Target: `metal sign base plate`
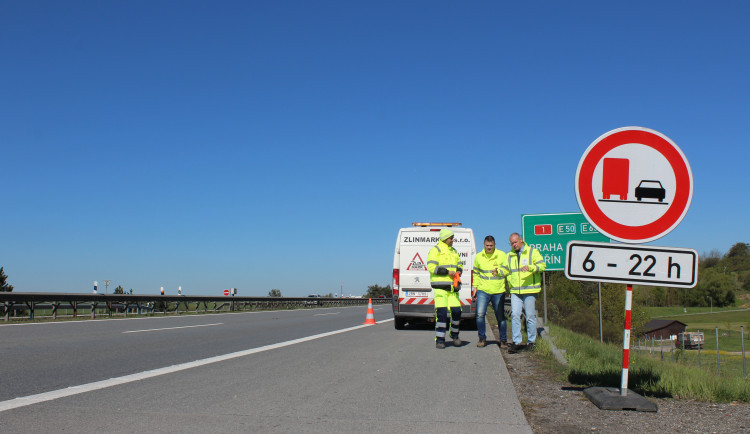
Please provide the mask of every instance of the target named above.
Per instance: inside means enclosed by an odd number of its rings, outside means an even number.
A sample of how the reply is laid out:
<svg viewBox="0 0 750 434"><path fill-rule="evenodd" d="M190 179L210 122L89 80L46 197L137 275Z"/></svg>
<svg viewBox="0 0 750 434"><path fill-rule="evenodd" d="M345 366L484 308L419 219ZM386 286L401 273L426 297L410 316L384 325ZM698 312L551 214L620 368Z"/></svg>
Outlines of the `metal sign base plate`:
<svg viewBox="0 0 750 434"><path fill-rule="evenodd" d="M590 387L583 390L586 397L599 408L603 410L626 410L646 412L657 412L657 405L648 400L642 396L628 389L626 396L620 396L620 388L606 387Z"/></svg>

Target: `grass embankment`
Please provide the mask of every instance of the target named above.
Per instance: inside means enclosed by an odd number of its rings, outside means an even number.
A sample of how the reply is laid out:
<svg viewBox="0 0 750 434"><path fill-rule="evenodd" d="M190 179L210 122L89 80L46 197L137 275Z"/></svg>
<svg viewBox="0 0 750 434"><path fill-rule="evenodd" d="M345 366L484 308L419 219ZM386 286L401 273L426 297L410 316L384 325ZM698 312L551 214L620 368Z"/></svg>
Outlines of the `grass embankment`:
<svg viewBox="0 0 750 434"><path fill-rule="evenodd" d="M722 365L722 375L718 376L707 366L702 367L692 366L685 361L685 352L680 351L672 354L674 361L667 357L662 361L660 356L651 355L647 352L631 351L629 369L628 388L646 396L691 399L710 402L728 402L733 401L750 402L750 379L743 379L741 361L732 364L739 365L739 369L727 370ZM567 380L573 384L587 386L620 387L622 368L622 346L601 343L595 339L552 325L548 325L548 330L556 347L564 351L569 365L565 373ZM539 340L536 351L540 356L551 359L551 350L548 342Z"/></svg>

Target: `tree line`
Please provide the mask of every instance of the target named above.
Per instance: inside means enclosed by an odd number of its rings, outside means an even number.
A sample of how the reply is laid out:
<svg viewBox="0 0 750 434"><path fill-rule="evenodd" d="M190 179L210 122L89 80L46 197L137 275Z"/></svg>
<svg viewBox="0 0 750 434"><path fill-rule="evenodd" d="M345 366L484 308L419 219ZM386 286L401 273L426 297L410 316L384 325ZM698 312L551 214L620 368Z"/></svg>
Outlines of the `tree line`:
<svg viewBox="0 0 750 434"><path fill-rule="evenodd" d="M740 293L750 292L750 244L741 242L734 244L725 255L716 250L701 255L698 270L698 281L695 288L682 288L634 285L631 325L632 332L635 336L642 331L644 326L650 319L642 308L658 306L703 307L722 307L734 305ZM596 337L599 333L598 322L598 284L594 282L569 281L561 271L547 272L547 289L548 319L553 322L569 329ZM622 339L625 284L602 283L602 325L604 339L611 342L616 342Z"/></svg>
<svg viewBox="0 0 750 434"><path fill-rule="evenodd" d="M392 293L390 285L382 286L376 284L368 286L366 294L362 298L377 298L381 296L390 297ZM280 289L271 289L268 294L269 297L282 297L282 293ZM321 297L330 298L334 297L334 293L330 292L329 293L321 295Z"/></svg>

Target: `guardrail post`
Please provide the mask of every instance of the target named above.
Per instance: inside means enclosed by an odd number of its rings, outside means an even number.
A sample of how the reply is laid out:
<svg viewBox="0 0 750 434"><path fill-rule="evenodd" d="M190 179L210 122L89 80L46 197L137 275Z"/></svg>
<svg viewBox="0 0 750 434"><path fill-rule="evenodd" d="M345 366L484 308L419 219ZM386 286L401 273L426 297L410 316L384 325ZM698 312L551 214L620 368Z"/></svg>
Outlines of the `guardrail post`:
<svg viewBox="0 0 750 434"><path fill-rule="evenodd" d="M13 305L13 303L11 302L6 301L4 302L5 314L5 322L9 322L9 317L10 309Z"/></svg>
<svg viewBox="0 0 750 434"><path fill-rule="evenodd" d="M96 313L95 315L95 311L97 304L96 302L92 302L91 305L91 311L90 313L91 319L95 319Z"/></svg>
<svg viewBox="0 0 750 434"><path fill-rule="evenodd" d="M56 303L52 303L52 315L54 320L58 319L57 318L57 312L59 304L59 302L54 302Z"/></svg>

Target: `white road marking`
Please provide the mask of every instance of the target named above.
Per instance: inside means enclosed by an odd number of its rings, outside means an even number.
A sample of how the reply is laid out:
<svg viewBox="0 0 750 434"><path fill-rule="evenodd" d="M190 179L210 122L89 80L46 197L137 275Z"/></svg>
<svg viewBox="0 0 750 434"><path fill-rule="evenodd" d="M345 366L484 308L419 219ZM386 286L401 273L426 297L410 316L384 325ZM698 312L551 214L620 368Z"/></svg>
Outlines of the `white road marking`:
<svg viewBox="0 0 750 434"><path fill-rule="evenodd" d="M341 312L337 312L333 313L318 314L314 314L314 316L322 316L333 315L337 315Z"/></svg>
<svg viewBox="0 0 750 434"><path fill-rule="evenodd" d="M171 327L165 328L150 329L126 331L122 332L123 334L132 333L136 333L168 330L183 329L188 328L203 327L219 325L223 325L225 323L215 323L213 324L192 325L190 326Z"/></svg>
<svg viewBox="0 0 750 434"><path fill-rule="evenodd" d="M363 328L370 325L360 325L352 327L333 331L260 347L175 365L90 383L13 399L0 402L0 412L66 397L150 378L233 359L318 339ZM390 318L377 323L384 323L394 320Z"/></svg>

